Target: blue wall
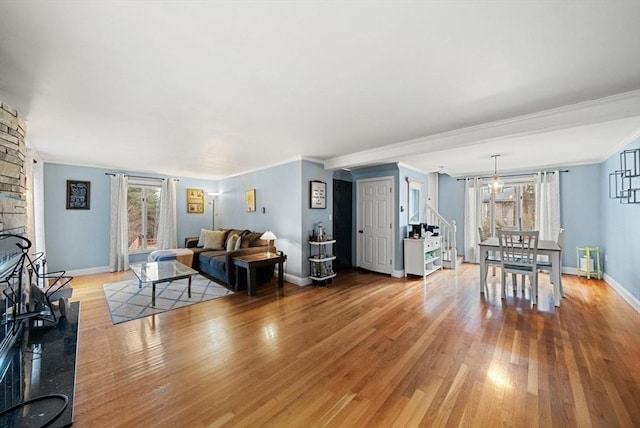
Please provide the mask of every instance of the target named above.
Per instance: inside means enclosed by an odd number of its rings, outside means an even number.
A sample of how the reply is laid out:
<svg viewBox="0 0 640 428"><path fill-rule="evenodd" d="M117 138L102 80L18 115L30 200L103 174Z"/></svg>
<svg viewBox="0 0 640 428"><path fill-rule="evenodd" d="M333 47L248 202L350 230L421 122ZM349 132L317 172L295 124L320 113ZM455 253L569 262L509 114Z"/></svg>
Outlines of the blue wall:
<svg viewBox="0 0 640 428"><path fill-rule="evenodd" d="M260 232L271 230L278 238L275 242L277 247L288 255L285 271L300 276L301 268L301 233L300 229L301 219L301 193L300 189L301 175L301 165L299 161L292 162L220 180L219 185L219 190L221 194L218 198L219 220L215 226L219 227L241 229L247 229ZM256 212L247 212L245 205L245 192L249 189L256 189Z"/></svg>
<svg viewBox="0 0 640 428"><path fill-rule="evenodd" d="M591 165L572 166L569 173L561 173L560 178L561 212L561 227L565 229L565 243L562 264L566 267L577 267L576 248L587 246L600 246L602 255L602 219L600 210L601 190L601 183L600 164L589 164Z"/></svg>
<svg viewBox="0 0 640 428"><path fill-rule="evenodd" d="M110 192L109 177L104 174L110 172L122 172L132 175L139 175L157 177L161 176L130 171L116 171L96 168L49 163L44 163L44 200L46 253L49 270L75 270L103 268L109 265ZM180 180L177 184L178 245L183 246L185 237L198 236L201 228L210 228L212 220L212 205L206 204L204 214L186 214L186 188L192 187L212 191L217 191L217 183L213 181L180 177L176 177ZM66 180L79 180L91 182L90 210L66 210ZM136 256L132 255L131 261L136 261Z"/></svg>
<svg viewBox="0 0 640 428"><path fill-rule="evenodd" d="M626 289L634 297L640 301L640 204L622 204L616 199L609 199L608 190L608 177L611 172L620 169L619 155L617 154L601 164L600 195L602 226L602 241L601 245L605 254L605 273ZM640 148L640 138L636 140L624 148L628 150Z"/></svg>

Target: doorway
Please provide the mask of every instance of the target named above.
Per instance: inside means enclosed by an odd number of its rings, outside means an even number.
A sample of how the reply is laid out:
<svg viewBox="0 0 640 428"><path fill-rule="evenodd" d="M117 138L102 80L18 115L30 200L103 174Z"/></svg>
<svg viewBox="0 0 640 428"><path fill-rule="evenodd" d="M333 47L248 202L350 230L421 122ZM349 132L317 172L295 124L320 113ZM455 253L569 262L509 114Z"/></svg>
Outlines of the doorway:
<svg viewBox="0 0 640 428"><path fill-rule="evenodd" d="M353 265L352 261L353 223L353 198L352 191L353 183L345 180L333 179L333 235L336 242L334 245L334 254L337 258L334 261L333 266L336 271L352 267Z"/></svg>
<svg viewBox="0 0 640 428"><path fill-rule="evenodd" d="M384 177L384 178L361 180L357 180L357 266L375 272L392 274L393 252L393 177Z"/></svg>

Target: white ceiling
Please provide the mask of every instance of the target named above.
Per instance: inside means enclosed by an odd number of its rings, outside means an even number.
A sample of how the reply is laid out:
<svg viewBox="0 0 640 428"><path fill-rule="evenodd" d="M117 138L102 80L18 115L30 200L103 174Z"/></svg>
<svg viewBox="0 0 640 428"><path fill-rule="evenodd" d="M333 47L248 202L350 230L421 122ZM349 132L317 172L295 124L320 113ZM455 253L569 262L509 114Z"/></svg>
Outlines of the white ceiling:
<svg viewBox="0 0 640 428"><path fill-rule="evenodd" d="M477 1L229 2L20 1L0 0L0 98L20 111L28 125L27 143L47 161L194 177L220 178L302 157L323 160L328 168L349 168L397 160L426 172L441 169L453 175L493 171L492 154L500 154L500 171L599 162L617 151L640 127L640 1L538 2Z"/></svg>

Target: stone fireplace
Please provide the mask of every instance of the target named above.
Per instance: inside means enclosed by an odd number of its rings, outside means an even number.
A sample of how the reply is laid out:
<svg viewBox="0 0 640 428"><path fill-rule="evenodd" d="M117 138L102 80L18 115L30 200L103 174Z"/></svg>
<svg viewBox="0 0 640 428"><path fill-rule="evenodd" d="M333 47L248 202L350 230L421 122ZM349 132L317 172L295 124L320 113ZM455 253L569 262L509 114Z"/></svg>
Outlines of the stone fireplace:
<svg viewBox="0 0 640 428"><path fill-rule="evenodd" d="M26 234L28 221L27 210L27 180L26 149L25 143L26 127L25 122L15 109L0 100L0 232L16 234Z"/></svg>

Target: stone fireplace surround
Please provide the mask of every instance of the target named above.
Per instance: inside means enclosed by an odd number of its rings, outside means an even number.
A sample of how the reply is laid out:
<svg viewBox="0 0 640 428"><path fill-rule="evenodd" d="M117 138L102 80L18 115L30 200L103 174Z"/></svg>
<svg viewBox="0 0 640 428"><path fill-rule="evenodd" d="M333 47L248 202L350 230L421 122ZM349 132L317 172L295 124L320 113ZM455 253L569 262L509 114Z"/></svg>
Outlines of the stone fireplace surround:
<svg viewBox="0 0 640 428"><path fill-rule="evenodd" d="M21 234L27 232L27 167L26 162L27 152L25 144L26 126L25 122L15 109L0 100L0 232Z"/></svg>

